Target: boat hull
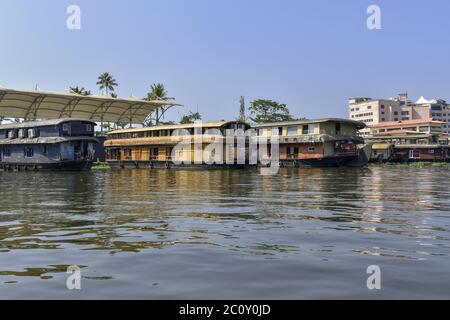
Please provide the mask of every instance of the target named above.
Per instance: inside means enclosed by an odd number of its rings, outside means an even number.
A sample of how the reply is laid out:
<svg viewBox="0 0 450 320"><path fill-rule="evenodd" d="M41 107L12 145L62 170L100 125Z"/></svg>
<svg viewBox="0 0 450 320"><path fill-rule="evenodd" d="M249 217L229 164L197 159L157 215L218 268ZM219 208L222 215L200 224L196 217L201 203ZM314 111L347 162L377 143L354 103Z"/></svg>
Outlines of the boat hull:
<svg viewBox="0 0 450 320"><path fill-rule="evenodd" d="M0 169L8 171L89 171L92 167L92 161L82 160L72 161L59 161L44 163L16 163L0 162Z"/></svg>

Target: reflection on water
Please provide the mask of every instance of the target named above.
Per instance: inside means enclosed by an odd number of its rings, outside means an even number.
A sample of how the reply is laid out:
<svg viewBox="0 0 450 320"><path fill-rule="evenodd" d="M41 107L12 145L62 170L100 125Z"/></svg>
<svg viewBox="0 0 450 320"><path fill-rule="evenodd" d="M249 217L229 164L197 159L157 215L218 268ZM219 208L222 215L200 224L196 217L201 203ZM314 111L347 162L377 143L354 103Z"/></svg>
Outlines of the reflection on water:
<svg viewBox="0 0 450 320"><path fill-rule="evenodd" d="M449 250L450 174L447 168L372 167L364 169L284 169L276 176L261 176L257 171L221 170L130 170L84 173L0 173L0 298L292 298L450 298ZM366 267L373 264L381 265L383 275L383 289L379 292L371 292L365 287ZM84 290L75 293L65 289L67 267L75 264L82 268Z"/></svg>

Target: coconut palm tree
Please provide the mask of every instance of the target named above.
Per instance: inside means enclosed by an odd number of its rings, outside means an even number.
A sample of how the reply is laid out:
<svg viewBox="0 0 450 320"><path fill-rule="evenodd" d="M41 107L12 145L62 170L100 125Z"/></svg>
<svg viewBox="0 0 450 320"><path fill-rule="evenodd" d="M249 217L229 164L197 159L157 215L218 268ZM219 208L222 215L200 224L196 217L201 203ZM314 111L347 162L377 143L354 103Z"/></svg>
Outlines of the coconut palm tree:
<svg viewBox="0 0 450 320"><path fill-rule="evenodd" d="M172 97L168 97L168 92L165 87L164 84L160 83L156 83L156 84L151 85L150 91L148 92L147 97L143 99L146 100L150 101L154 100L171 100L175 99ZM160 120L164 117L164 113L171 107L169 106L162 106L161 108L157 108L155 117L156 125L160 125ZM150 118L147 122L147 118L145 122L148 126L152 124L152 119ZM160 113L161 110L161 115Z"/></svg>
<svg viewBox="0 0 450 320"><path fill-rule="evenodd" d="M70 93L77 94L85 96L87 96L91 95L91 91L87 90L86 91L84 87L80 87L76 86L77 87L70 87Z"/></svg>
<svg viewBox="0 0 450 320"><path fill-rule="evenodd" d="M108 96L110 91L115 91L115 87L119 85L117 83L116 81L110 73L106 72L101 74L98 78L98 82L96 83L99 87L99 89L103 91L104 90L105 95Z"/></svg>
<svg viewBox="0 0 450 320"><path fill-rule="evenodd" d="M160 83L156 83L158 84L153 84L150 91L147 95L147 100L165 100L169 99L168 96L168 92L165 87L164 84Z"/></svg>

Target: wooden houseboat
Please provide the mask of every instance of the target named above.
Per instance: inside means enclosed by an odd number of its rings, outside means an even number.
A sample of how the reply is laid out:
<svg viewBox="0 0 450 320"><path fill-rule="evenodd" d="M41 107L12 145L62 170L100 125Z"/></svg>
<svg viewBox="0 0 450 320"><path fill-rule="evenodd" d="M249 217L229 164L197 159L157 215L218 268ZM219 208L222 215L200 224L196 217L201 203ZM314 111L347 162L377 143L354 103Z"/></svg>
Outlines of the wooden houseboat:
<svg viewBox="0 0 450 320"><path fill-rule="evenodd" d="M388 135L367 137L366 140L368 143L372 143L372 152L370 162L377 163L382 163L389 162L393 163L406 162L450 162L450 147L448 137L449 136L432 134L417 134L413 135Z"/></svg>
<svg viewBox="0 0 450 320"><path fill-rule="evenodd" d="M67 170L74 171L90 169L95 156L95 149L98 148L98 141L94 136L94 130L96 123L88 120L80 120L79 119L62 119L16 123L0 125L0 169L7 170Z"/></svg>
<svg viewBox="0 0 450 320"><path fill-rule="evenodd" d="M204 166L206 158L210 167L242 167L249 163L237 163L237 145L233 144L232 150L226 150L226 145L223 146L222 155L231 152L232 161L225 161L225 155L221 160L215 161L216 157L215 152L207 148L212 142L225 140L226 130L236 130L240 129L245 132L251 126L243 122L235 121L203 122L200 128L198 124L170 125L118 130L107 133L107 139L104 144L106 151L106 157L107 163L114 167L127 168L160 168L183 167L195 167ZM174 150L175 146L179 145L183 140L186 145L182 150ZM202 140L198 144L198 139Z"/></svg>
<svg viewBox="0 0 450 320"><path fill-rule="evenodd" d="M446 123L430 119L420 119L418 120L410 120L394 122L382 123L376 125L370 126L370 136L366 137L366 141L372 144L372 152L370 161L378 163L390 162L394 163L403 162L437 162L446 162L450 161L450 155L449 136L443 133L443 125Z"/></svg>
<svg viewBox="0 0 450 320"><path fill-rule="evenodd" d="M274 135L278 135L279 141L280 154L279 161L281 166L316 166L321 167L344 166L365 166L368 162L370 156L370 152L364 144L364 139L357 135L358 130L365 128L365 123L344 119L328 118L330 119L307 120L262 124L254 126L257 130L259 137L263 137L269 139Z"/></svg>

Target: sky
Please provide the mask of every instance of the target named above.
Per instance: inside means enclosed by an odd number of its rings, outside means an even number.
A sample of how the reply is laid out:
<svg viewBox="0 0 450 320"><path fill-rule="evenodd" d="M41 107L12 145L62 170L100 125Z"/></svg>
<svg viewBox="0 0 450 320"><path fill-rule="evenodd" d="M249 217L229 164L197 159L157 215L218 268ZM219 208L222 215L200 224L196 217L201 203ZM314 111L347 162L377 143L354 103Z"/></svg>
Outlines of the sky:
<svg viewBox="0 0 450 320"><path fill-rule="evenodd" d="M120 97L144 97L153 83L160 82L165 84L171 96L184 106L170 110L165 120L179 120L181 115L198 110L207 121L237 118L239 111L239 96L245 96L247 104L256 99L271 99L287 104L294 117L318 118L327 117L347 117L347 102L350 97L390 98L401 92L408 92L412 100L421 97L450 99L450 0L411 1L403 0L168 0L161 1L147 0L0 0L0 86L14 89L39 87L42 91L63 92L76 85L98 92L96 81L99 74L106 71L112 73L119 83L117 91ZM81 30L70 30L65 26L69 15L66 11L69 5L78 5L81 10ZM368 5L377 4L381 10L381 30L367 29Z"/></svg>

